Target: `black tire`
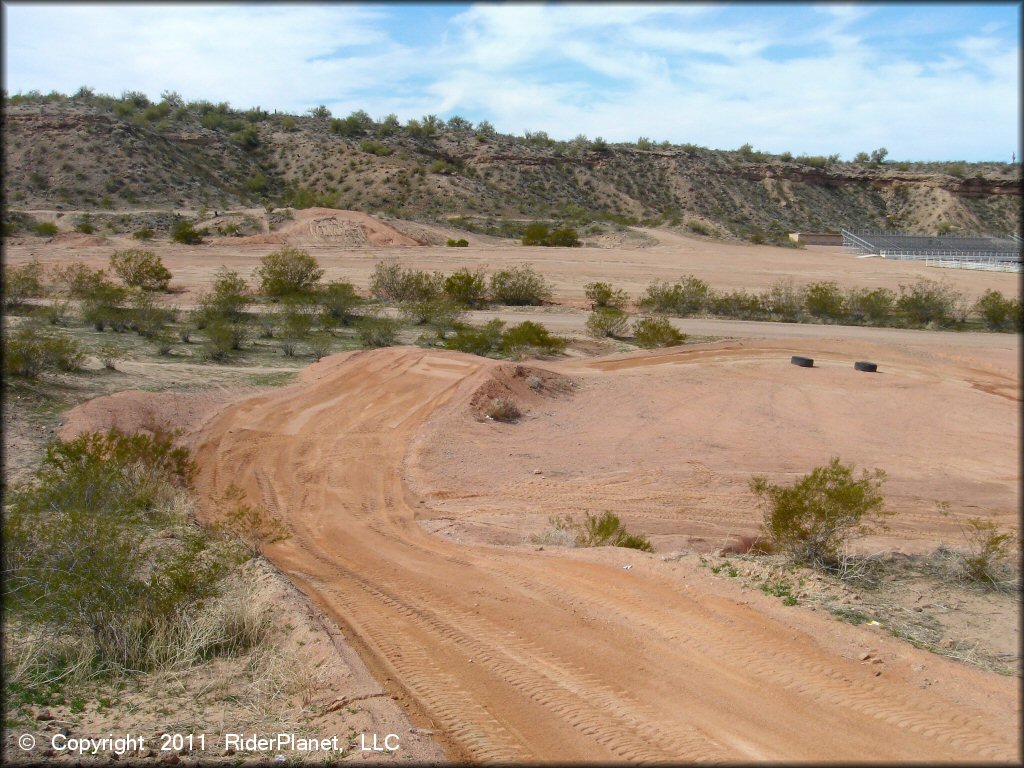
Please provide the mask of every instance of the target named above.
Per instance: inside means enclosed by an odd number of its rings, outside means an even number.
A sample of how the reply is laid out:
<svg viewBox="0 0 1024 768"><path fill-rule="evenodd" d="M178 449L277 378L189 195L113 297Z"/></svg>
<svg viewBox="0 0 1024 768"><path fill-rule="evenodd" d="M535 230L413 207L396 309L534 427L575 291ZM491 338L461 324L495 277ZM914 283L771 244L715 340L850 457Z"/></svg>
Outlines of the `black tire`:
<svg viewBox="0 0 1024 768"><path fill-rule="evenodd" d="M877 364L871 362L863 361L856 361L854 364L854 368L859 371L870 372L877 372Z"/></svg>
<svg viewBox="0 0 1024 768"><path fill-rule="evenodd" d="M798 366L803 367L813 367L814 359L800 356L791 356L791 363Z"/></svg>

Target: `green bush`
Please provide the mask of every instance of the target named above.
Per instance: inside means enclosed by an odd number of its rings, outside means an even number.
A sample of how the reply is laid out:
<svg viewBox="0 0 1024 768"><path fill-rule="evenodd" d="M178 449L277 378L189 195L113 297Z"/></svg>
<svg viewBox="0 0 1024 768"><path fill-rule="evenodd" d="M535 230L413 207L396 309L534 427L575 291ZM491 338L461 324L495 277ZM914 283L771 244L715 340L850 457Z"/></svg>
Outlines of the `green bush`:
<svg viewBox="0 0 1024 768"><path fill-rule="evenodd" d="M392 346L396 343L400 325L398 321L385 317L363 317L356 325L358 335L364 348L376 348Z"/></svg>
<svg viewBox="0 0 1024 768"><path fill-rule="evenodd" d="M498 319L493 319L481 328L465 327L458 328L457 332L443 343L446 348L480 356L498 356L502 351L504 322Z"/></svg>
<svg viewBox="0 0 1024 768"><path fill-rule="evenodd" d="M219 581L233 562L222 549L215 548L203 532L174 513L173 488L188 486L193 468L186 452L173 446L170 435L130 435L87 433L72 441L51 443L33 482L13 489L3 519L4 607L18 620L33 622L52 641L67 637L90 641L89 667L98 672L145 670L148 647L156 638L158 628L179 622L219 591ZM154 531L174 525L176 537L168 541L154 538Z"/></svg>
<svg viewBox="0 0 1024 768"><path fill-rule="evenodd" d="M146 241L153 239L155 236L155 231L149 227L142 227L134 232L132 236L134 239Z"/></svg>
<svg viewBox="0 0 1024 768"><path fill-rule="evenodd" d="M638 302L638 306L646 311L670 313L682 317L693 315L705 310L710 306L712 295L711 290L706 282L692 275L687 275L672 285L665 281L652 283Z"/></svg>
<svg viewBox="0 0 1024 768"><path fill-rule="evenodd" d="M27 378L36 378L42 371L74 371L79 370L84 359L84 353L76 341L72 338L44 333L30 324L19 328L8 334L4 342L3 364L5 374Z"/></svg>
<svg viewBox="0 0 1024 768"><path fill-rule="evenodd" d="M32 230L36 235L44 237L55 237L58 233L58 228L55 223L47 221L42 221L32 224Z"/></svg>
<svg viewBox="0 0 1024 768"><path fill-rule="evenodd" d="M472 271L467 268L461 268L447 277L444 282L443 290L445 295L450 299L460 305L471 308L478 308L486 305L488 298L486 273L481 269Z"/></svg>
<svg viewBox="0 0 1024 768"><path fill-rule="evenodd" d="M463 238L458 239L448 239L446 243L447 247L468 247L469 244L467 240Z"/></svg>
<svg viewBox="0 0 1024 768"><path fill-rule="evenodd" d="M389 147L378 141L372 140L365 140L360 143L360 149L364 152L378 156L384 157L392 154L393 150Z"/></svg>
<svg viewBox="0 0 1024 768"><path fill-rule="evenodd" d="M982 319L989 330L998 331L1015 329L1020 331L1021 325L1021 299L1009 299L1004 297L1001 292L989 289L983 295L975 304L973 309Z"/></svg>
<svg viewBox="0 0 1024 768"><path fill-rule="evenodd" d="M895 304L896 309L903 317L909 326L920 327L933 323L940 326L948 326L957 322L960 306L963 301L963 294L946 284L924 278L920 278L911 285L900 285L900 295Z"/></svg>
<svg viewBox="0 0 1024 768"><path fill-rule="evenodd" d="M895 306L896 296L894 292L885 288L869 289L863 288L849 290L846 297L847 317L854 322L859 323L883 324L890 320Z"/></svg>
<svg viewBox="0 0 1024 768"><path fill-rule="evenodd" d="M804 308L813 317L830 321L838 321L845 315L846 309L844 296L835 282L823 281L807 285L803 291Z"/></svg>
<svg viewBox="0 0 1024 768"><path fill-rule="evenodd" d="M577 231L570 228L562 228L551 230L547 224L541 223L533 223L526 227L522 236L522 245L538 245L550 247L574 247L580 245Z"/></svg>
<svg viewBox="0 0 1024 768"><path fill-rule="evenodd" d="M634 327L634 334L636 342L641 348L651 348L673 346L684 343L687 336L673 327L667 318L661 317L659 318L644 318L637 321Z"/></svg>
<svg viewBox="0 0 1024 768"><path fill-rule="evenodd" d="M439 298L423 301L402 303L401 310L406 320L418 325L427 324L434 326L440 338L443 338L446 332L456 327L464 314L463 307L445 298Z"/></svg>
<svg viewBox="0 0 1024 768"><path fill-rule="evenodd" d="M761 300L763 305L772 316L786 322L796 322L800 319L804 305L802 292L795 287L791 279L775 282L768 291L763 293Z"/></svg>
<svg viewBox="0 0 1024 768"><path fill-rule="evenodd" d="M586 322L586 329L588 334L596 338L617 337L622 336L628 327L629 315L618 308L607 306L597 308L590 313Z"/></svg>
<svg viewBox="0 0 1024 768"><path fill-rule="evenodd" d="M287 300L282 302L278 314L278 322L280 329L280 345L284 354L289 357L294 356L300 343L305 342L310 336L315 325L316 307L298 300Z"/></svg>
<svg viewBox="0 0 1024 768"><path fill-rule="evenodd" d="M762 295L749 293L743 290L738 290L727 293L721 293L713 294L710 305L710 309L713 314L726 317L733 317L746 320L760 319L768 316L768 310L765 306Z"/></svg>
<svg viewBox="0 0 1024 768"><path fill-rule="evenodd" d="M571 542L572 546L581 547L590 547L613 546L652 552L653 548L646 536L631 534L624 528L619 517L610 511L606 511L600 517L586 513L582 522L573 519L570 515L552 517L550 521L555 535L544 536L542 540L550 541L554 543Z"/></svg>
<svg viewBox="0 0 1024 768"><path fill-rule="evenodd" d="M52 273L52 278L62 292L71 298L80 299L87 299L97 290L106 285L112 285L106 278L106 272L102 270L93 270L81 263L76 263L61 267L55 267Z"/></svg>
<svg viewBox="0 0 1024 768"><path fill-rule="evenodd" d="M585 285L585 294L587 299L591 301L592 309L604 307L612 307L621 310L625 308L629 301L628 293L620 289L613 288L610 284L602 282L593 282Z"/></svg>
<svg viewBox="0 0 1024 768"><path fill-rule="evenodd" d="M838 457L833 457L827 466L817 468L788 486L772 484L763 476L754 476L750 482L750 489L757 497L764 515L763 529L766 536L776 548L788 554L797 562L823 568L833 568L839 564L843 548L851 538L872 532L883 525L883 519L887 514L880 488L886 476L883 470L862 471L860 479L854 479L854 465L844 465Z"/></svg>
<svg viewBox="0 0 1024 768"><path fill-rule="evenodd" d="M215 274L213 285L210 290L199 297L193 318L200 330L210 323L219 320L238 322L243 319L243 312L251 299L251 291L247 283L237 272L222 266Z"/></svg>
<svg viewBox="0 0 1024 768"><path fill-rule="evenodd" d="M137 289L128 293L127 306L121 314L126 327L137 332L141 336L150 339L155 339L165 331L165 326L173 320L174 311L157 306L151 295Z"/></svg>
<svg viewBox="0 0 1024 768"><path fill-rule="evenodd" d="M543 325L530 321L525 321L502 332L502 351L507 355L514 358L532 354L555 353L565 349L566 341L559 337L551 335Z"/></svg>
<svg viewBox="0 0 1024 768"><path fill-rule="evenodd" d="M359 296L351 283L340 281L333 281L321 287L319 291L314 295L314 300L324 309L324 317L323 322L328 325L349 325L355 317L353 310L363 303L363 299Z"/></svg>
<svg viewBox="0 0 1024 768"><path fill-rule="evenodd" d="M43 268L37 258L33 257L33 259L19 267L9 267L4 269L3 286L3 294L4 304L9 308L21 305L26 299L43 297L45 293L43 283Z"/></svg>
<svg viewBox="0 0 1024 768"><path fill-rule="evenodd" d="M75 228L75 231L84 234L92 234L97 230L92 222L92 216L88 213L83 214Z"/></svg>
<svg viewBox="0 0 1024 768"><path fill-rule="evenodd" d="M495 272L491 277L491 292L496 302L508 305L540 305L553 294L551 287L544 278L529 265L523 265Z"/></svg>
<svg viewBox="0 0 1024 768"><path fill-rule="evenodd" d="M128 296L128 290L123 287L114 285L101 276L101 281L92 286L90 293L82 298L81 313L83 321L92 325L98 331L102 331L108 326L120 332L128 329L125 306Z"/></svg>
<svg viewBox="0 0 1024 768"><path fill-rule="evenodd" d="M325 272L308 252L289 246L284 247L261 258L260 266L255 270L255 277L260 281L260 294L274 298L313 293Z"/></svg>
<svg viewBox="0 0 1024 768"><path fill-rule="evenodd" d="M404 269L396 262L382 262L376 265L370 279L370 292L376 297L384 301L415 302L429 301L440 297L444 290L445 278L440 272L430 273L422 270Z"/></svg>
<svg viewBox="0 0 1024 768"><path fill-rule="evenodd" d="M122 251L116 251L110 258L111 268L125 284L131 287L137 287L147 291L166 291L172 275L166 268L159 257L152 251L130 249Z"/></svg>
<svg viewBox="0 0 1024 768"><path fill-rule="evenodd" d="M228 358L232 352L240 350L250 337L250 329L245 323L230 320L224 317L218 317L206 324L203 330L207 337L206 353L211 360L222 361Z"/></svg>
<svg viewBox="0 0 1024 768"><path fill-rule="evenodd" d="M176 222L172 228L171 235L172 240L177 243L193 245L202 243L203 239L206 234L206 230L196 230L190 221L182 219Z"/></svg>

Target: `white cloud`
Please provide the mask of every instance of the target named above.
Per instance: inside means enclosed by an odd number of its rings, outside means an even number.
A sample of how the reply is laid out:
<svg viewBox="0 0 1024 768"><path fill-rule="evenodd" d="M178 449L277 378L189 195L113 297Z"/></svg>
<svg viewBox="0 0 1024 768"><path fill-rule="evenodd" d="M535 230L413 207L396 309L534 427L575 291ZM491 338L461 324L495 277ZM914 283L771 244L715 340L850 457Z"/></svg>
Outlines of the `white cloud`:
<svg viewBox="0 0 1024 768"><path fill-rule="evenodd" d="M378 117L393 111L403 118L457 113L489 120L503 131L544 130L558 138L602 135L609 140L634 140L639 136L731 148L748 141L763 150L847 156L885 144L893 158L925 159L1001 157L1017 146L1018 43L989 24L961 31L960 39L920 51L901 50L891 37L876 42L871 36L885 24L883 5L778 6L517 4L470 6L450 17L442 35L421 42L397 32L411 5L264 5L70 6L8 4L5 54L8 90L74 91L82 83L115 95L124 89L142 90L154 97L164 90L179 90L185 97L296 111L324 102L338 115L361 108ZM923 25L941 18L922 16ZM923 7L919 14L943 12Z"/></svg>

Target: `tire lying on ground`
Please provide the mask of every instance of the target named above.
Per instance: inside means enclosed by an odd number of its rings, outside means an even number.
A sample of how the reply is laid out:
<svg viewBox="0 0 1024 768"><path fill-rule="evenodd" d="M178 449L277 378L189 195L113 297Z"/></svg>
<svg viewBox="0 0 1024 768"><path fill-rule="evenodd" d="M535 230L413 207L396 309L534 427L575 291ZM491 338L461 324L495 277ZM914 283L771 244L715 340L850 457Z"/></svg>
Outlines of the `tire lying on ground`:
<svg viewBox="0 0 1024 768"><path fill-rule="evenodd" d="M859 371L870 372L877 372L877 364L871 362L863 361L856 361L854 364L854 368Z"/></svg>
<svg viewBox="0 0 1024 768"><path fill-rule="evenodd" d="M798 366L803 367L813 367L814 359L800 356L791 356L791 363Z"/></svg>

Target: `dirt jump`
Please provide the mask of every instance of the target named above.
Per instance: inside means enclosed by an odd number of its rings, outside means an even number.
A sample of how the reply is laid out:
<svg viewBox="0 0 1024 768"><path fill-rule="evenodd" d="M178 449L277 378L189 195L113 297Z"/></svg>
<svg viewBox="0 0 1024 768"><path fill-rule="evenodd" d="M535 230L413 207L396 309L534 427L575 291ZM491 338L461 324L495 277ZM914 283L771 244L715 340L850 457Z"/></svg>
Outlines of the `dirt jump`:
<svg viewBox="0 0 1024 768"><path fill-rule="evenodd" d="M620 549L561 550L450 541L427 532L420 523L437 516L439 479L423 470L421 432L432 418L467 419L451 433L450 451L435 444L443 468L473 476L475 453L493 471L501 472L473 425L491 429L472 404L492 388L520 386L509 378L510 364L452 352L411 348L337 354L307 368L293 385L240 400L206 421L190 438L200 467L199 490L207 498L234 483L287 522L292 536L267 548L267 556L344 629L376 676L417 722L437 732L452 759L486 762L896 761L953 762L1017 760L1018 682L935 656L868 627L843 624L823 614L789 609L758 594L649 554ZM599 361L539 364L540 390L558 375L590 382L686 359L678 351ZM721 350L689 352L694 360L737 371L740 381L765 362L764 348L749 353ZM839 389L839 367L803 370L789 364L785 353L784 376L817 375L822 391ZM900 386L913 386L923 374L903 363L900 374L889 372L890 391L867 396L879 405ZM773 402L780 412L793 406L786 398L821 403L821 395L776 389ZM527 405L543 417L567 412L554 397L549 404L536 399ZM1017 407L1003 396L955 384L956 391ZM943 685L923 688L915 675L924 664ZM492 482L525 484L511 456L507 473ZM868 646L887 659L884 667L863 663L860 654ZM754 456L771 455L788 437L779 433ZM707 417L718 405L709 389L703 393ZM463 497L478 489L463 477ZM558 451L573 450L568 441L559 438ZM991 390L1000 382L979 372Z"/></svg>

